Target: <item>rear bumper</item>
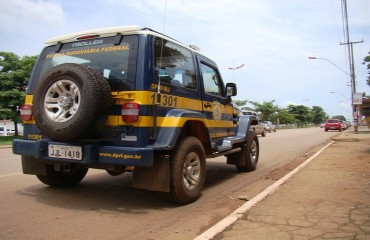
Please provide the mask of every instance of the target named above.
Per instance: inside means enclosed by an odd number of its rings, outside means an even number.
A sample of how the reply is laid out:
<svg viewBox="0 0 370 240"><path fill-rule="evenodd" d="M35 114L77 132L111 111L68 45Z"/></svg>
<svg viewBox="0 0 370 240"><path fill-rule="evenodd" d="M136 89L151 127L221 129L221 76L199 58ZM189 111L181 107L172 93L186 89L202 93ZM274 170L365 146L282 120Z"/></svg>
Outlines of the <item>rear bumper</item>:
<svg viewBox="0 0 370 240"><path fill-rule="evenodd" d="M331 125L333 126L328 125L330 126L325 126L325 129L330 130L340 130L343 128L340 126L333 125L335 126Z"/></svg>
<svg viewBox="0 0 370 240"><path fill-rule="evenodd" d="M153 166L153 148L138 148L118 146L104 146L97 144L69 144L57 142L53 142L48 140L37 140L37 141L17 139L13 141L13 153L21 155L31 156L35 158L46 162L65 163L73 163L88 166L111 165L120 165L142 167L149 167ZM82 148L82 159L78 160L50 157L48 151L49 144L55 144L67 146L78 146Z"/></svg>

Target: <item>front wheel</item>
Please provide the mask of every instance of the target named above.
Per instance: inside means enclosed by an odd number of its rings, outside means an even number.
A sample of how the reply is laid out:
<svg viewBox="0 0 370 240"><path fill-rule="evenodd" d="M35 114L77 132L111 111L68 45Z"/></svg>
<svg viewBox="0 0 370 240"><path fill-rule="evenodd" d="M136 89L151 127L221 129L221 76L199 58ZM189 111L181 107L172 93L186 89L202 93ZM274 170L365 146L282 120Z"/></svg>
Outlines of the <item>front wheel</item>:
<svg viewBox="0 0 370 240"><path fill-rule="evenodd" d="M206 161L204 149L200 141L194 137L187 137L182 139L178 145L173 151L171 155L171 169L170 173L171 179L170 188L170 192L161 194L164 199L174 203L187 204L195 201L200 195L201 190L205 180L206 170Z"/></svg>
<svg viewBox="0 0 370 240"><path fill-rule="evenodd" d="M258 138L255 134L254 132L249 132L247 142L242 146L242 150L238 153L237 154L236 158L240 158L241 161L240 164L236 164L236 167L238 171L243 172L248 172L253 171L256 169L258 161L259 155L259 145Z"/></svg>
<svg viewBox="0 0 370 240"><path fill-rule="evenodd" d="M83 180L88 171L88 168L80 168L76 166L69 166L68 169L60 169L56 170L54 166L55 165L47 165L47 174L45 175L36 175L39 180L43 183L52 187L67 187L76 185Z"/></svg>

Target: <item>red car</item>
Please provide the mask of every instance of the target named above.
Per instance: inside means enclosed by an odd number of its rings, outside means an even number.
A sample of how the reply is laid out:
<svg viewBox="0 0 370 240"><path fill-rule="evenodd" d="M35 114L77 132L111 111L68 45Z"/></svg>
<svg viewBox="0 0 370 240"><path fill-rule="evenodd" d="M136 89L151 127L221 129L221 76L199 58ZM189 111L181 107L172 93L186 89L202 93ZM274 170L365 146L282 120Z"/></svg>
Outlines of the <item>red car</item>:
<svg viewBox="0 0 370 240"><path fill-rule="evenodd" d="M332 130L337 130L341 132L342 130L342 125L340 120L338 119L328 119L325 124L325 131Z"/></svg>

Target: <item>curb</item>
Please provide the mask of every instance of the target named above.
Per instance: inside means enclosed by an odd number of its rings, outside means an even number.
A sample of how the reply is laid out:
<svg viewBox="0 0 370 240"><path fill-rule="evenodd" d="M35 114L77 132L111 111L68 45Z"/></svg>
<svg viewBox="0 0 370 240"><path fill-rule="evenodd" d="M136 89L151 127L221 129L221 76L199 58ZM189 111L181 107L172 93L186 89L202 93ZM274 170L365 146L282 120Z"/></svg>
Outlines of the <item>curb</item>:
<svg viewBox="0 0 370 240"><path fill-rule="evenodd" d="M271 194L290 178L314 159L319 155L335 141L331 141L325 146L293 170L280 179L253 198L249 201L244 204L222 220L198 236L193 240L208 240L214 238L218 234L222 232L228 227L234 223L239 219L250 209L255 205L261 201L266 197Z"/></svg>
<svg viewBox="0 0 370 240"><path fill-rule="evenodd" d="M12 148L12 145L0 145L0 149L11 148Z"/></svg>

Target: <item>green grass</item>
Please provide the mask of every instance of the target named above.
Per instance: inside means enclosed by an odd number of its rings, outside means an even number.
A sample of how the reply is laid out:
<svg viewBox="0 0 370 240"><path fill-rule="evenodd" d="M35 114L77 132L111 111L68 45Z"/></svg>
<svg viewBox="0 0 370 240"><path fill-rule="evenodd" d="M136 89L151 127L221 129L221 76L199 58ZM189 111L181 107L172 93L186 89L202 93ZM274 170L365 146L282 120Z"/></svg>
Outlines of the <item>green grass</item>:
<svg viewBox="0 0 370 240"><path fill-rule="evenodd" d="M24 137L20 136L0 136L0 145L8 145L12 144L13 139L21 139Z"/></svg>

